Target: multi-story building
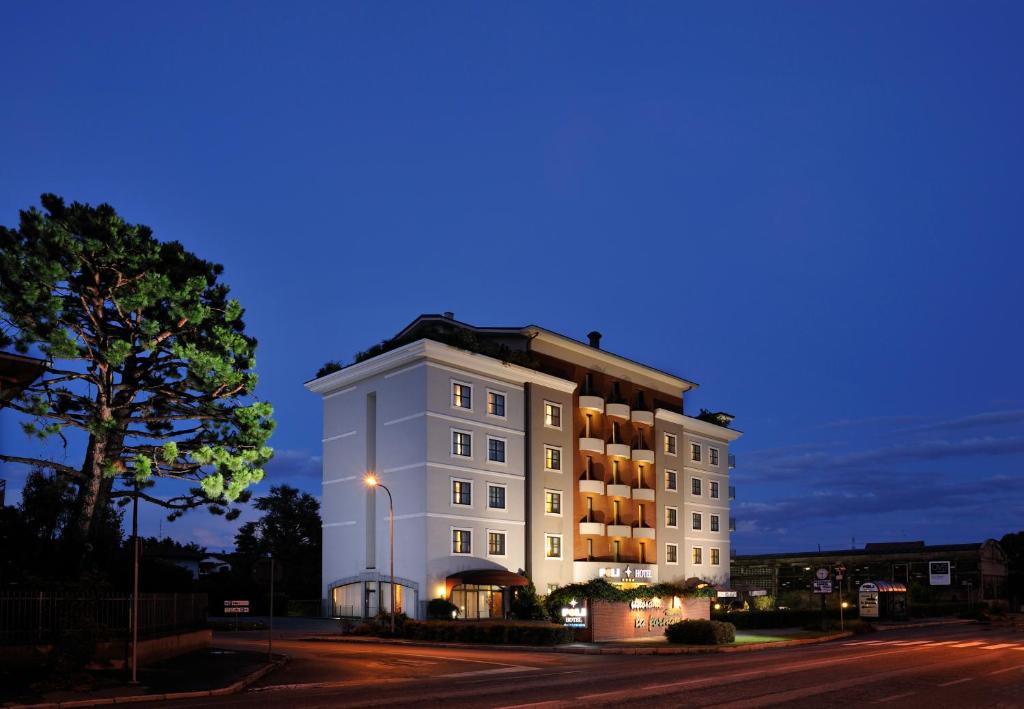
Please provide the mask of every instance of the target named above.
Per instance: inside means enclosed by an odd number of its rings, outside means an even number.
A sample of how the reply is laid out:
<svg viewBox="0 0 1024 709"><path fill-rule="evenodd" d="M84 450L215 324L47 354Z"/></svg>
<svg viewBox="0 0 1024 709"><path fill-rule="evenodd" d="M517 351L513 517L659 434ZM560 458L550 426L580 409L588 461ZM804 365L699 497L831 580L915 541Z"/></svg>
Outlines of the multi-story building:
<svg viewBox="0 0 1024 709"><path fill-rule="evenodd" d="M509 588L532 580L541 594L559 585L602 577L616 583L650 583L697 578L725 586L729 581L729 444L739 436L727 414L684 415L684 397L695 383L600 349L600 334L591 332L589 345L539 327L477 328L445 315L422 315L393 338L356 357L356 363L317 378L305 386L323 398L323 588L331 614L365 616L390 607L387 498L363 480L372 471L391 492L394 500L395 572L399 608L419 617L427 600L440 597L453 601L465 617L499 617L508 610Z"/></svg>

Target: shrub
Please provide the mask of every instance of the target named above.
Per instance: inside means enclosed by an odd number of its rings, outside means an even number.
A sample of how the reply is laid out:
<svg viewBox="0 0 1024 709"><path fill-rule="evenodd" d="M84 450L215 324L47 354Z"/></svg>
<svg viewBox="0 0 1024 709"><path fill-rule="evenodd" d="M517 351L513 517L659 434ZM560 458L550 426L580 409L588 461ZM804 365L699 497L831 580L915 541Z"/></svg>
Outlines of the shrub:
<svg viewBox="0 0 1024 709"><path fill-rule="evenodd" d="M513 617L519 620L542 620L545 616L545 610L536 592L534 584L531 580L527 586L515 589L511 605L511 612Z"/></svg>
<svg viewBox="0 0 1024 709"><path fill-rule="evenodd" d="M707 620L685 620L666 626L665 634L669 642L696 645L715 645L731 643L735 641L735 626L731 623Z"/></svg>
<svg viewBox="0 0 1024 709"><path fill-rule="evenodd" d="M429 619L444 620L449 620L453 618L452 613L458 611L458 607L453 603L443 598L435 598L427 602L427 615Z"/></svg>
<svg viewBox="0 0 1024 709"><path fill-rule="evenodd" d="M767 611L775 609L775 598L772 596L765 596L755 597L753 600L753 606L755 610L762 611Z"/></svg>
<svg viewBox="0 0 1024 709"><path fill-rule="evenodd" d="M572 638L572 630L561 625L541 622L493 621L423 621L407 620L403 628L403 637L420 640L472 643L533 645L552 645L570 642Z"/></svg>

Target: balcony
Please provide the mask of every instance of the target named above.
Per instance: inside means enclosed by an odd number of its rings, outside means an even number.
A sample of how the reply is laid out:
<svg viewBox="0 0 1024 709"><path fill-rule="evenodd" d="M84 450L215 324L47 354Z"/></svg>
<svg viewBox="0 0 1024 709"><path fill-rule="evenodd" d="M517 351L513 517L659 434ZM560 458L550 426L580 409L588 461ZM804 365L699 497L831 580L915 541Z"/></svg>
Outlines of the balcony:
<svg viewBox="0 0 1024 709"><path fill-rule="evenodd" d="M605 495L605 482L598 480L594 480L584 479L579 481L579 492L585 494L594 494Z"/></svg>
<svg viewBox="0 0 1024 709"><path fill-rule="evenodd" d="M604 452L609 456L618 457L629 459L631 456L631 449L628 445L620 443L608 443L605 448Z"/></svg>
<svg viewBox="0 0 1024 709"><path fill-rule="evenodd" d="M605 454L605 445L603 440L598 438L580 437L579 440L579 447L580 451L591 452L601 454Z"/></svg>
<svg viewBox="0 0 1024 709"><path fill-rule="evenodd" d="M579 398L579 408L581 409L599 412L603 412L605 408L604 400L602 397L589 395L581 395Z"/></svg>
<svg viewBox="0 0 1024 709"><path fill-rule="evenodd" d="M605 535L606 527L605 523L591 522L584 521L579 523L579 533L582 535Z"/></svg>
<svg viewBox="0 0 1024 709"><path fill-rule="evenodd" d="M654 464L655 460L655 455L653 450L645 448L634 448L631 452L631 457L634 462Z"/></svg>
<svg viewBox="0 0 1024 709"><path fill-rule="evenodd" d="M630 526L621 524L609 524L606 529L606 535L612 537L630 537L632 533L632 530Z"/></svg>
<svg viewBox="0 0 1024 709"><path fill-rule="evenodd" d="M630 409L627 404L615 403L607 403L605 406L605 414L610 417L620 418L626 420L630 420Z"/></svg>
<svg viewBox="0 0 1024 709"><path fill-rule="evenodd" d="M729 469L734 469L736 466L736 458L735 454L728 454L728 465Z"/></svg>
<svg viewBox="0 0 1024 709"><path fill-rule="evenodd" d="M631 490L628 485L618 484L608 484L606 488L608 496L615 496L628 498L631 497Z"/></svg>
<svg viewBox="0 0 1024 709"><path fill-rule="evenodd" d="M650 488L632 488L632 499L640 501L649 501L653 502L655 499L655 491Z"/></svg>
<svg viewBox="0 0 1024 709"><path fill-rule="evenodd" d="M736 522L735 518L730 518L728 528L730 533L731 532L735 532L736 530Z"/></svg>
<svg viewBox="0 0 1024 709"><path fill-rule="evenodd" d="M728 488L728 499L731 501L736 499L736 487L731 485Z"/></svg>
<svg viewBox="0 0 1024 709"><path fill-rule="evenodd" d="M655 530L653 527L644 526L640 527L632 527L632 535L634 538L653 539L655 538Z"/></svg>
<svg viewBox="0 0 1024 709"><path fill-rule="evenodd" d="M638 410L633 410L631 413L631 421L634 423L644 424L650 426L654 426L654 413L650 411Z"/></svg>

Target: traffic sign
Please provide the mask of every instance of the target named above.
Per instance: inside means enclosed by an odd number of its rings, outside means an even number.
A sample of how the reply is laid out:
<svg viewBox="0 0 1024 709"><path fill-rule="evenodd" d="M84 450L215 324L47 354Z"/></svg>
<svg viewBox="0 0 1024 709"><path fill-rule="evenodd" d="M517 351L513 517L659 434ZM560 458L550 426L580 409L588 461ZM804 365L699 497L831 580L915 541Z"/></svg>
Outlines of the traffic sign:
<svg viewBox="0 0 1024 709"><path fill-rule="evenodd" d="M833 592L832 581L828 580L815 579L813 582L813 592L817 594L829 594Z"/></svg>
<svg viewBox="0 0 1024 709"><path fill-rule="evenodd" d="M247 614L250 612L249 601L247 600L224 600L224 614Z"/></svg>

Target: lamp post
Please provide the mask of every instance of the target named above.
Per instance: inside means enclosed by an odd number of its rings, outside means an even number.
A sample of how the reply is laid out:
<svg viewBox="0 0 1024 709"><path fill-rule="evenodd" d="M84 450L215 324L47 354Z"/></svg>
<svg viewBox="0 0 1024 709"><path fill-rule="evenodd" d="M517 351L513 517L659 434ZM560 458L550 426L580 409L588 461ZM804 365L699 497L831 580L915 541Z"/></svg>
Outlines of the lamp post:
<svg viewBox="0 0 1024 709"><path fill-rule="evenodd" d="M139 550L138 523L138 506L139 484L137 476L134 481L134 493L132 497L132 544L133 566L133 585L131 619L131 674L130 685L138 684L137 674L138 656L137 651L139 623Z"/></svg>
<svg viewBox="0 0 1024 709"><path fill-rule="evenodd" d="M379 479L374 474L370 473L364 479L365 484L371 488L381 488L388 494L389 502L389 535L390 587L390 631L393 636L395 631L396 595L394 568L394 529L393 525L394 517L393 513L394 509L392 495L389 489L381 483Z"/></svg>

